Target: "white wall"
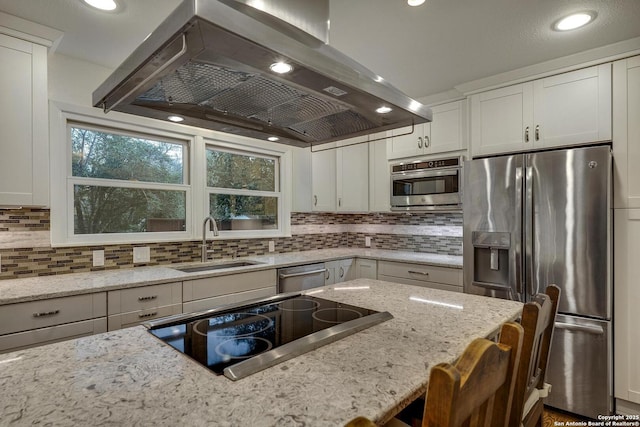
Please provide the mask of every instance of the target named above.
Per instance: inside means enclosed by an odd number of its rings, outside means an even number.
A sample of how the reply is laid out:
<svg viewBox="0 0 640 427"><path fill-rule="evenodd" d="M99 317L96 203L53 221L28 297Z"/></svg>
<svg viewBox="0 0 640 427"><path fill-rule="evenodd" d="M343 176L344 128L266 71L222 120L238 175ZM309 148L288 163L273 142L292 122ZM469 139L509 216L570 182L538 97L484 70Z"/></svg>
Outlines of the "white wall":
<svg viewBox="0 0 640 427"><path fill-rule="evenodd" d="M55 54L48 57L48 82L49 100L57 101L85 107L92 106L92 94L95 89L106 80L113 70L94 64L80 60L65 55Z"/></svg>

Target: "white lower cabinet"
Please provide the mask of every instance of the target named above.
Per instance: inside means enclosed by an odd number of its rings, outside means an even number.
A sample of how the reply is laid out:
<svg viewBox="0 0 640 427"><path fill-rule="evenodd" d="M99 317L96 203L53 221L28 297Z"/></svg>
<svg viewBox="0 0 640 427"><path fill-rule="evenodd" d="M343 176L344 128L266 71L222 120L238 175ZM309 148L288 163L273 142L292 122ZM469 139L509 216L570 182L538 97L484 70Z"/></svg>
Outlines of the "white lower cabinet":
<svg viewBox="0 0 640 427"><path fill-rule="evenodd" d="M462 269L399 262L385 261L378 261L377 265L378 269L377 279L380 280L399 283L457 292L462 292L463 287L462 274Z"/></svg>
<svg viewBox="0 0 640 427"><path fill-rule="evenodd" d="M329 285L343 282L349 280L355 279L355 263L353 258L347 259L325 262L326 273L325 274L325 285Z"/></svg>
<svg viewBox="0 0 640 427"><path fill-rule="evenodd" d="M614 214L614 290L614 393L616 398L640 404L640 363L638 363L638 354L640 354L640 310L638 310L638 301L640 301L640 262L640 209L615 209Z"/></svg>
<svg viewBox="0 0 640 427"><path fill-rule="evenodd" d="M106 292L88 294L19 303L4 305L0 311L0 352L11 351L64 340L107 331L106 310Z"/></svg>
<svg viewBox="0 0 640 427"><path fill-rule="evenodd" d="M114 330L138 325L146 321L170 315L182 313L182 281L164 284L132 288L108 292L107 304L108 310L108 330Z"/></svg>
<svg viewBox="0 0 640 427"><path fill-rule="evenodd" d="M275 269L250 272L183 281L183 309L185 313L210 309L217 306L240 302L256 298L271 296L276 294L277 275Z"/></svg>
<svg viewBox="0 0 640 427"><path fill-rule="evenodd" d="M377 260L373 259L357 258L355 267L356 271L355 274L355 278L377 279Z"/></svg>

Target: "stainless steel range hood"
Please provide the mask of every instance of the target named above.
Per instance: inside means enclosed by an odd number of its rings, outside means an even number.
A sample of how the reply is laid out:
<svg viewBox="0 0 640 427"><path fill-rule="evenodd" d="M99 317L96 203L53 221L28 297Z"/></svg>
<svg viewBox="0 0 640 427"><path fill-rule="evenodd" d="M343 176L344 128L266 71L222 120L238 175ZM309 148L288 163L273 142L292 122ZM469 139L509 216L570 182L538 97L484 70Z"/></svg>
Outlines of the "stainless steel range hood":
<svg viewBox="0 0 640 427"><path fill-rule="evenodd" d="M329 0L184 0L176 9L123 63L93 94L93 105L108 111L115 110L163 120L174 114L184 118L184 124L260 139L278 138L281 143L304 147L430 121L432 111L413 100L372 72L328 45ZM284 62L294 67L290 73L276 74L269 67L276 62ZM376 113L378 107L388 107L392 110L385 114Z"/></svg>

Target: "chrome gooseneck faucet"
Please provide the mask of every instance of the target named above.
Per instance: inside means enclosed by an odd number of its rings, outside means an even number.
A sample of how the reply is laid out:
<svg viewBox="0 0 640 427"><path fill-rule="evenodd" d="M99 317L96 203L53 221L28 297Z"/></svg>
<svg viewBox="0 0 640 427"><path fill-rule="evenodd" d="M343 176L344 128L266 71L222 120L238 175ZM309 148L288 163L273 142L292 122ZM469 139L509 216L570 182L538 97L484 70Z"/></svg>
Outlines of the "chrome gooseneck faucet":
<svg viewBox="0 0 640 427"><path fill-rule="evenodd" d="M203 224L202 240L201 251L201 261L205 263L208 259L209 254L213 253L215 251L212 249L208 250L207 245L207 240L206 236L207 230L207 223L210 222L210 228L213 232L214 237L219 235L218 227L214 218L209 216L204 219Z"/></svg>

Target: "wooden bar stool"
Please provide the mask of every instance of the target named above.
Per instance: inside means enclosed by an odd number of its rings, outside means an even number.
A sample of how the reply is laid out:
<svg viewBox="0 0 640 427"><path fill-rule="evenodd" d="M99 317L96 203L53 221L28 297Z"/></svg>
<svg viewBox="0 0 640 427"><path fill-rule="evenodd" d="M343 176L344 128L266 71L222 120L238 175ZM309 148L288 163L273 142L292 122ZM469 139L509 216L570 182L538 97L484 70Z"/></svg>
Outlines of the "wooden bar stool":
<svg viewBox="0 0 640 427"><path fill-rule="evenodd" d="M485 339L476 339L467 348L455 364L438 364L431 369L423 421L423 426L435 427L482 426L506 427L509 420L512 397L524 333L522 326L515 323L506 323L502 326L499 344ZM346 424L347 427L368 427L375 424L365 418L359 417Z"/></svg>

